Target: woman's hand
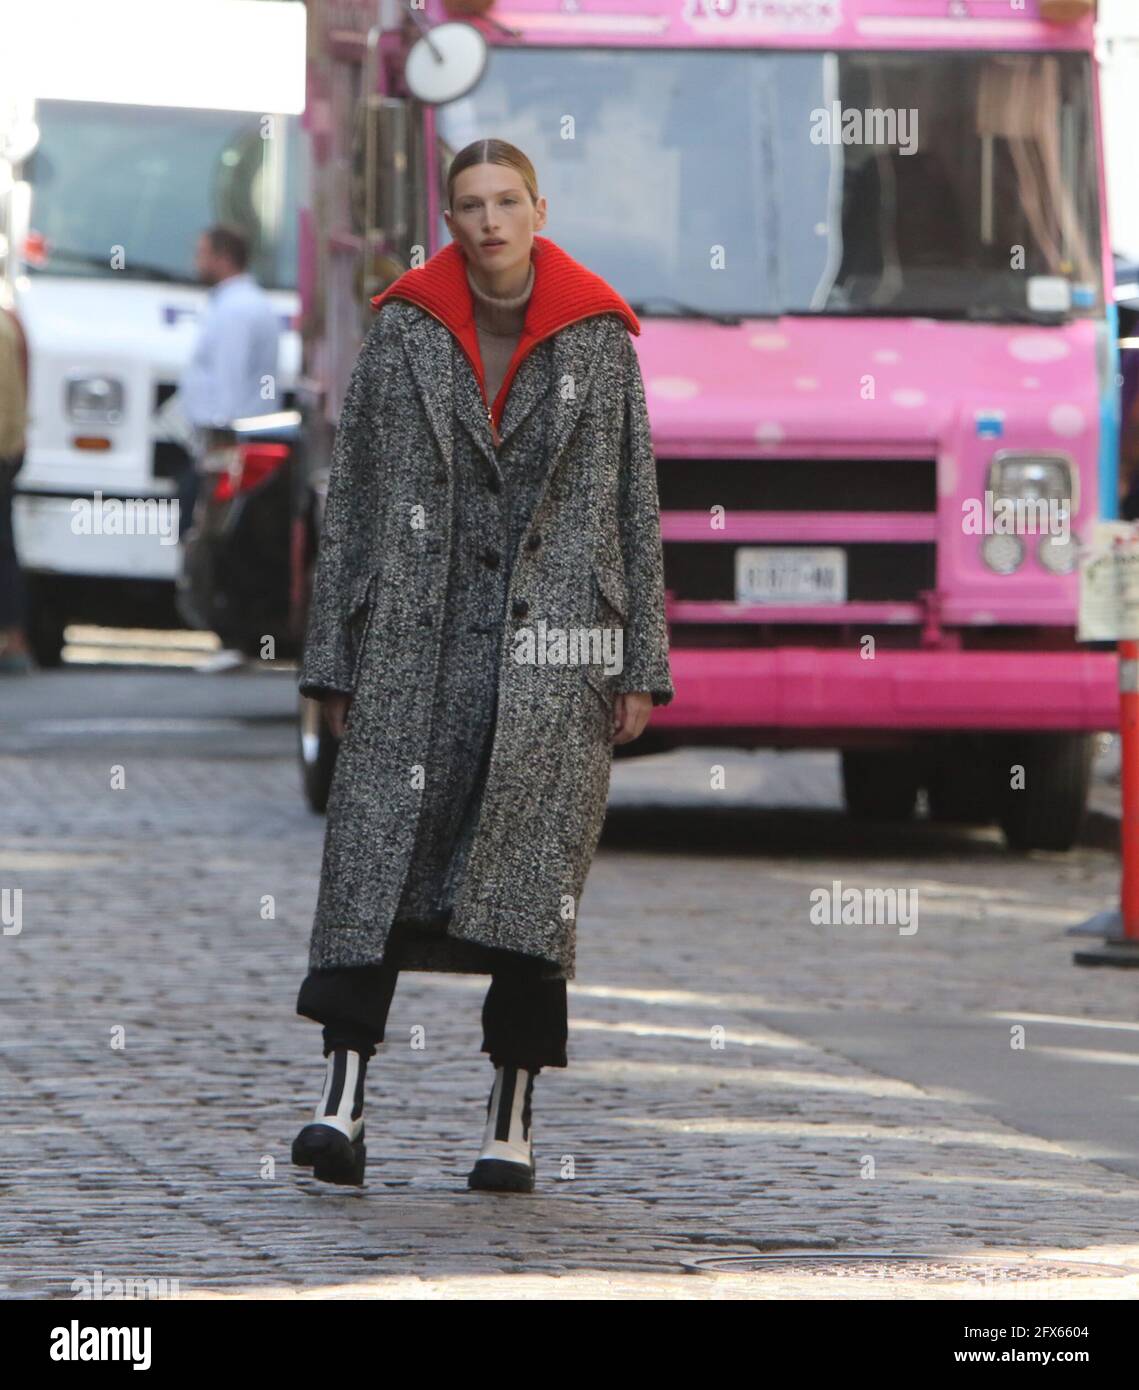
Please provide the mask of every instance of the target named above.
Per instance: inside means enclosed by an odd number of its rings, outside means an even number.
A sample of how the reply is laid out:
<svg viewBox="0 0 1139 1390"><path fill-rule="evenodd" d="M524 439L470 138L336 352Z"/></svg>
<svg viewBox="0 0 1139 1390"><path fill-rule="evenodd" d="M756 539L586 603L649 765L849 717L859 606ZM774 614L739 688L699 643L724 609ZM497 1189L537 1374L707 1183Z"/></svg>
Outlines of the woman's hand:
<svg viewBox="0 0 1139 1390"><path fill-rule="evenodd" d="M331 732L335 737L340 738L344 735L349 708L353 697L350 695L338 692L333 692L324 697L322 704L324 714Z"/></svg>
<svg viewBox="0 0 1139 1390"><path fill-rule="evenodd" d="M623 744L633 741L641 735L648 723L653 706L651 694L647 692L617 693L613 714L614 719L609 740L615 744Z"/></svg>

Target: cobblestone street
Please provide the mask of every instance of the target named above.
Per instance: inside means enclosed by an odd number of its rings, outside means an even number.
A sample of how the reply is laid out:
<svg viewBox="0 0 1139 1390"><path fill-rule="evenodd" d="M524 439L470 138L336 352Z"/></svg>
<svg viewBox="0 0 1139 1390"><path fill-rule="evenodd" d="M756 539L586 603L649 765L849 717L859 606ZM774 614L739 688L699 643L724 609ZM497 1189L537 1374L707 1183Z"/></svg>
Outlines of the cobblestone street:
<svg viewBox="0 0 1139 1390"><path fill-rule="evenodd" d="M1111 787L1101 787L1084 846L1070 855L1009 855L995 831L854 827L838 811L835 759L821 754L751 756L708 749L616 764L607 830L581 907L578 974L570 989L570 1068L543 1072L534 1087L538 1192L528 1197L468 1193L492 1073L479 1048L484 977L403 976L385 1042L368 1070L368 1184L361 1190L325 1188L289 1165L289 1142L310 1115L324 1077L318 1027L293 1015L315 899L323 825L299 795L288 674L219 678L65 673L28 678L9 702L0 760L4 790L0 887L21 891L21 931L3 936L0 1097L5 1117L1 1171L0 1296L70 1296L76 1278L176 1279L181 1295L491 1296L840 1297L1136 1297L1139 1287L1139 1142L1135 1131L1139 1021L1132 973L1076 969L1065 929L1115 900ZM810 892L833 883L919 889L920 928L812 925ZM793 1253L912 1252L945 1258L941 1278L897 1269L890 1277L796 1264L701 1270L694 1261ZM711 763L727 766L727 790L707 791ZM426 1029L426 1049L408 1045L413 1027ZM1050 1280L1034 1263L1059 1261Z"/></svg>

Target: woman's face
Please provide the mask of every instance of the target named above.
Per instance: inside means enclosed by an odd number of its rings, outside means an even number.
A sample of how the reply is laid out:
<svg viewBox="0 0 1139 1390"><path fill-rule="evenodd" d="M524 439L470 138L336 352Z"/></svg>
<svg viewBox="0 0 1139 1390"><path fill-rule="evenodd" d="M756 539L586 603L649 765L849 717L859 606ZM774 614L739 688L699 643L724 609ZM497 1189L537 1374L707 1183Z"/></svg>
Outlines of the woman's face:
<svg viewBox="0 0 1139 1390"><path fill-rule="evenodd" d="M451 210L444 213L448 228L474 267L494 276L528 265L534 234L546 223L546 200L542 196L533 204L519 173L507 166L488 163L466 168L455 178Z"/></svg>

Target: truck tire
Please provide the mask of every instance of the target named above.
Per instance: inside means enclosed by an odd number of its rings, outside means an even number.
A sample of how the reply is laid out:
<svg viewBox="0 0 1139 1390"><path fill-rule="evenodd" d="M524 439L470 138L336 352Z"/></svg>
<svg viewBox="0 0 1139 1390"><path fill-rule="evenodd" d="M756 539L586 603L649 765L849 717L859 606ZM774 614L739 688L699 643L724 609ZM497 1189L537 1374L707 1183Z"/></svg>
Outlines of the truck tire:
<svg viewBox="0 0 1139 1390"><path fill-rule="evenodd" d="M1009 847L1021 851L1036 849L1063 851L1070 849L1078 838L1085 817L1094 750L1094 735L1055 733L1017 736L1006 745L1007 766L1001 766L1002 779L1000 823ZM1015 791L1008 786L1014 764L1024 767L1024 789Z"/></svg>
<svg viewBox="0 0 1139 1390"><path fill-rule="evenodd" d="M842 751L842 774L845 804L849 815L863 820L904 821L913 818L919 783L916 759L908 750L885 749L879 750L848 749Z"/></svg>
<svg viewBox="0 0 1139 1390"><path fill-rule="evenodd" d="M33 583L28 586L27 640L36 664L43 669L57 669L62 663L66 622L64 611L50 585L41 583Z"/></svg>
<svg viewBox="0 0 1139 1390"><path fill-rule="evenodd" d="M298 711L298 750L304 794L311 810L322 815L326 810L338 750L339 742L328 727L320 702L301 696Z"/></svg>
<svg viewBox="0 0 1139 1390"><path fill-rule="evenodd" d="M994 749L985 741L947 737L937 741L931 753L925 780L931 822L952 825L989 825L996 819L1000 808L1000 785L997 781Z"/></svg>

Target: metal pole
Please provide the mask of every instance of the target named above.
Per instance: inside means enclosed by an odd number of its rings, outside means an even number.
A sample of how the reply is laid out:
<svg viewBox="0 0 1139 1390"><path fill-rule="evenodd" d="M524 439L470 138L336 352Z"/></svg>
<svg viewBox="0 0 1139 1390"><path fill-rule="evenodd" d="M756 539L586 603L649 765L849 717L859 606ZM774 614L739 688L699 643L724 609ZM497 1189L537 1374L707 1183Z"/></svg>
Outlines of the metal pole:
<svg viewBox="0 0 1139 1390"><path fill-rule="evenodd" d="M1122 869L1121 902L1123 922L1123 939L1139 944L1139 640L1124 640L1119 642L1119 664L1122 816L1121 827L1121 847Z"/></svg>
<svg viewBox="0 0 1139 1390"><path fill-rule="evenodd" d="M1121 886L1119 910L1100 914L1068 933L1074 935L1099 935L1103 944L1074 951L1073 962L1080 965L1109 965L1134 968L1139 967L1139 641L1131 639L1118 642L1120 707L1122 816L1121 823Z"/></svg>

